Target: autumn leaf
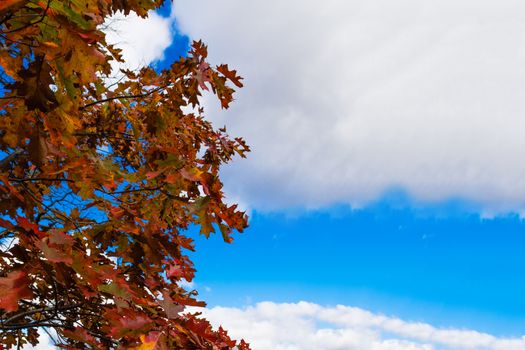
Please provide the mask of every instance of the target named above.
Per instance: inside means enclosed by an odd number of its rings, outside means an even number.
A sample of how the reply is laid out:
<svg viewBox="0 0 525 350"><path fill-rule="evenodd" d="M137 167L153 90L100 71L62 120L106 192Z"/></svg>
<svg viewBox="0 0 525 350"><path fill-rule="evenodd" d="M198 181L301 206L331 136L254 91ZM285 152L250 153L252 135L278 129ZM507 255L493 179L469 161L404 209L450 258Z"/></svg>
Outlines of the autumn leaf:
<svg viewBox="0 0 525 350"><path fill-rule="evenodd" d="M10 222L1 218L0 219L0 226L1 226L9 230L13 230L15 228L13 224Z"/></svg>
<svg viewBox="0 0 525 350"><path fill-rule="evenodd" d="M45 237L45 233L41 231L38 225L29 221L27 218L18 216L19 217L16 217L17 224L27 232L32 233L36 235L40 238L41 238Z"/></svg>
<svg viewBox="0 0 525 350"><path fill-rule="evenodd" d="M28 1L29 0L3 0L0 4L0 12L5 10L9 8L9 7L13 7L16 5L20 5Z"/></svg>
<svg viewBox="0 0 525 350"><path fill-rule="evenodd" d="M0 278L0 309L10 312L18 310L18 301L21 299L29 299L33 297L33 292L29 288L29 280L26 272L25 272L19 270L10 272L6 277Z"/></svg>
<svg viewBox="0 0 525 350"><path fill-rule="evenodd" d="M140 333L148 328L151 328L151 319L140 315L128 316L130 315L124 315L121 317L115 318L112 329L110 333L113 336L119 338L126 335L130 335Z"/></svg>
<svg viewBox="0 0 525 350"><path fill-rule="evenodd" d="M51 230L49 233L49 242L55 245L61 245L70 247L73 245L74 239L69 235L61 231L57 230Z"/></svg>
<svg viewBox="0 0 525 350"><path fill-rule="evenodd" d="M124 282L120 281L114 281L108 284L98 286L98 290L112 295L115 297L125 300L130 300L132 296L132 294L130 290L126 284Z"/></svg>
<svg viewBox="0 0 525 350"><path fill-rule="evenodd" d="M44 112L48 112L58 106L58 102L54 93L51 88L53 82L51 74L51 66L45 61L43 56L38 56L28 67L18 72L18 75L23 79L12 85L12 88L17 91L17 95L24 98L26 106L30 110L39 110Z"/></svg>
<svg viewBox="0 0 525 350"><path fill-rule="evenodd" d="M151 333L146 336L147 335L141 335L140 338L141 344L137 347L133 348L133 350L153 350L156 348L160 334L157 332L151 332Z"/></svg>
<svg viewBox="0 0 525 350"><path fill-rule="evenodd" d="M224 65L220 65L217 67L217 71L221 73L228 79L238 87L243 87L243 84L241 83L242 77L237 76L237 74L236 70L231 70L229 69L227 64L222 64Z"/></svg>
<svg viewBox="0 0 525 350"><path fill-rule="evenodd" d="M163 308L168 318L173 319L180 317L180 313L184 310L184 306L177 303L169 296L166 292L163 296L162 300L159 301L159 305Z"/></svg>
<svg viewBox="0 0 525 350"><path fill-rule="evenodd" d="M43 42L42 45L44 45L49 48L52 49L56 49L60 47L59 45L54 42L50 41L45 41L47 42Z"/></svg>
<svg viewBox="0 0 525 350"><path fill-rule="evenodd" d="M49 240L46 236L45 238L41 240L38 246L42 251L45 257L49 262L56 263L65 263L69 265L73 263L73 259L71 255L64 251L62 247L55 246L48 244Z"/></svg>
<svg viewBox="0 0 525 350"><path fill-rule="evenodd" d="M74 327L72 331L68 329L64 330L64 334L70 339L82 342L89 345L96 347L100 347L101 345L96 339L93 335L89 334L87 330L81 327Z"/></svg>
<svg viewBox="0 0 525 350"><path fill-rule="evenodd" d="M181 169L180 174L185 178L192 181L197 181L195 182L201 181L203 173L200 169L196 168L193 168L189 169L185 168L186 169Z"/></svg>
<svg viewBox="0 0 525 350"><path fill-rule="evenodd" d="M203 62L199 64L197 71L195 75L198 83L200 87L204 90L209 90L207 86L206 87L206 83L208 83L211 81L209 71L209 66L210 65L205 62Z"/></svg>
<svg viewBox="0 0 525 350"><path fill-rule="evenodd" d="M0 66L8 75L12 77L16 77L16 72L15 72L13 63L9 60L5 58L0 54ZM1 3L0 5L1 7Z"/></svg>

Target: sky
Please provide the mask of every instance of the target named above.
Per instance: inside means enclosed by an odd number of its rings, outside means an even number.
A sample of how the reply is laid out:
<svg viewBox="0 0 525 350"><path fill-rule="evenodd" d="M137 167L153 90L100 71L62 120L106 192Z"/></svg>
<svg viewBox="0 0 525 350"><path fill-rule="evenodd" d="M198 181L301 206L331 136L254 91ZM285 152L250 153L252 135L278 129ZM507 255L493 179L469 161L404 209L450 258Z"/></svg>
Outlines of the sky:
<svg viewBox="0 0 525 350"><path fill-rule="evenodd" d="M250 340L254 350L364 349L383 350L525 349L525 254L525 136L525 3L515 0L397 0L280 0L178 0L147 18L116 18L108 39L122 47L130 69L149 64L162 68L185 53L191 40L200 38L209 45L210 63L227 63L244 77L245 87L238 92L233 106L224 112L212 96L203 96L208 118L218 127L226 125L232 136L244 136L253 150L247 159L237 159L222 172L228 202L240 204L250 215L250 227L229 246L216 237L207 240L197 236L196 279L187 288L196 288L209 305L205 313L215 324L224 324L232 335Z"/></svg>

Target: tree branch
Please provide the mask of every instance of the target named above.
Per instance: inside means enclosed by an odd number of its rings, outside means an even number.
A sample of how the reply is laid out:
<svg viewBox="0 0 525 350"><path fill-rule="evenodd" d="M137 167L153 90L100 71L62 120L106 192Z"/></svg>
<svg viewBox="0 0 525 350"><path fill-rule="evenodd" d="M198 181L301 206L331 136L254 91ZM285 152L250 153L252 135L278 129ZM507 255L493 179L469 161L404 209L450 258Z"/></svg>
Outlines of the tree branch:
<svg viewBox="0 0 525 350"><path fill-rule="evenodd" d="M5 171L13 160L21 154L25 153L24 152L24 150L20 149L18 149L0 161L0 171Z"/></svg>
<svg viewBox="0 0 525 350"><path fill-rule="evenodd" d="M47 322L36 322L25 324L20 324L8 326L0 325L0 329L1 331L14 330L25 329L27 328L44 327L65 328L67 326L59 324L49 322L45 321Z"/></svg>
<svg viewBox="0 0 525 350"><path fill-rule="evenodd" d="M161 86L145 93L132 95L123 95L115 96L107 98L100 100L94 101L85 105L80 107L80 110L83 110L94 105L114 100L127 99L136 99L146 97L156 92L166 88L168 86Z"/></svg>
<svg viewBox="0 0 525 350"><path fill-rule="evenodd" d="M55 312L68 310L83 306L84 304L85 303L81 303L77 304L61 306L46 307L24 311L17 314L4 321L1 321L1 325L0 327L3 327L12 322L21 318L38 313L48 312L51 311Z"/></svg>
<svg viewBox="0 0 525 350"><path fill-rule="evenodd" d="M31 26L39 23L43 21L45 18L50 7L50 4L52 0L48 0L46 8L45 8L43 13L39 19L33 22L29 22L24 25L20 27L5 31L0 32L0 34L7 34L22 30Z"/></svg>
<svg viewBox="0 0 525 350"><path fill-rule="evenodd" d="M42 178L38 177L30 178L15 178L11 177L7 179L9 180L9 181L22 183L25 182L47 181L51 181L51 182L55 181L64 182L74 182L74 180L63 178Z"/></svg>

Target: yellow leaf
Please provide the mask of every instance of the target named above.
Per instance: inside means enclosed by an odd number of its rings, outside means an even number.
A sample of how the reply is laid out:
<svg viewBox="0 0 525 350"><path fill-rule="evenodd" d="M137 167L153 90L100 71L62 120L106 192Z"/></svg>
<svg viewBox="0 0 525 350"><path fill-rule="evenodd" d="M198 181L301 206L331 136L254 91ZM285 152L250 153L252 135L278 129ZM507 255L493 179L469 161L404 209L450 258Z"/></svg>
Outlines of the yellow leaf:
<svg viewBox="0 0 525 350"><path fill-rule="evenodd" d="M44 45L49 48L59 48L59 45L54 42L50 41L46 41L42 43Z"/></svg>
<svg viewBox="0 0 525 350"><path fill-rule="evenodd" d="M152 337L154 338L150 340L149 341L145 335L141 335L140 338L142 344L132 350L154 350L157 344L158 337Z"/></svg>

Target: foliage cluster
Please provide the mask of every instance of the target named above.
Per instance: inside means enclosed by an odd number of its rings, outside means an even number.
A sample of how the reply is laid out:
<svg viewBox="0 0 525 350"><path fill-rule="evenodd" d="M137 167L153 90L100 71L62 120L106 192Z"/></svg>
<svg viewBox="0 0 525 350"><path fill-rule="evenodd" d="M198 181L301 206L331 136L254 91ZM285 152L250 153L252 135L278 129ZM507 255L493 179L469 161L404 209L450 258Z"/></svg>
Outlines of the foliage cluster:
<svg viewBox="0 0 525 350"><path fill-rule="evenodd" d="M224 201L219 168L237 154L243 157L249 149L242 139L229 137L225 129L215 129L203 116L200 97L203 90L215 94L223 108L229 107L235 87L242 87L241 78L226 65L211 66L206 62L207 48L200 42L194 42L189 54L160 73L149 67L136 71L122 71L122 80L112 79L111 62L122 62L119 50L106 42L102 28L109 17L119 12L143 16L162 5L162 0L1 0L0 5L0 225L0 341L0 349L38 343L38 331L49 331L59 346L71 349L249 349L245 341L232 341L223 329L213 330L207 321L185 311L185 307L204 305L196 299L196 293L182 288L180 282L193 280L195 270L186 252L194 248L186 229L196 224L204 236L218 230L229 243L233 231L242 231L247 225L246 214Z"/></svg>

